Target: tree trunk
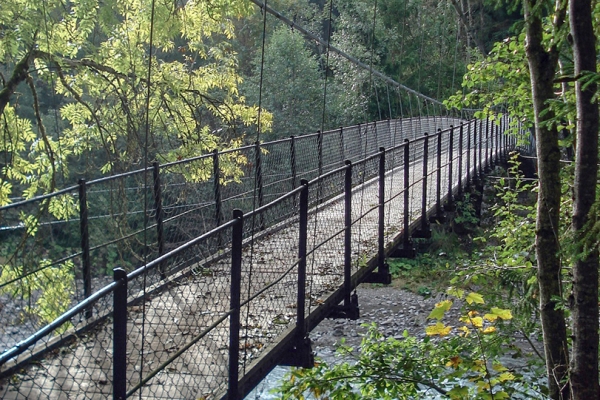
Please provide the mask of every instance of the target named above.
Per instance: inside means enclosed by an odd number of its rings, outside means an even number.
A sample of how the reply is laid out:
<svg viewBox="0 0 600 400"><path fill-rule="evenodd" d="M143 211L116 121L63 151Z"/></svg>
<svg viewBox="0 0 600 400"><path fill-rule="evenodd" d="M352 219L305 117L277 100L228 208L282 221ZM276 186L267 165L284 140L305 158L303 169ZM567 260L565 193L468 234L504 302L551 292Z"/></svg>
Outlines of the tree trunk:
<svg viewBox="0 0 600 400"><path fill-rule="evenodd" d="M571 384L573 399L578 400L598 399L599 394L598 377L598 333L599 325L598 316L599 312L598 301L598 253L594 250L588 253L585 245L576 255L573 270L573 307L572 312L573 334L571 369ZM598 168L598 129L599 119L597 102L593 97L597 89L596 84L590 84L583 91L581 77L575 84L577 100L577 141L572 228L579 248L585 241L585 229L589 219L589 212L596 199L596 188ZM595 39L592 21L592 8L590 0L570 1L569 14L574 54L575 76L579 76L586 71L596 72L596 58Z"/></svg>
<svg viewBox="0 0 600 400"><path fill-rule="evenodd" d="M485 57L487 54L485 47L481 39L477 34L475 29L470 21L470 17L468 18L461 9L461 4L458 3L458 0L450 0L458 16L460 21L464 27L469 40L472 39L475 43L480 53ZM467 39L467 47L469 47L470 43Z"/></svg>
<svg viewBox="0 0 600 400"><path fill-rule="evenodd" d="M527 37L526 51L529 64L534 109L539 183L536 229L536 256L537 254L540 311L550 395L553 400L565 399L569 397L568 379L568 353L565 320L563 311L556 308L557 304L556 298L562 297L561 266L559 255L558 227L559 219L561 190L560 175L560 150L558 142L558 130L554 127L549 127L545 122L554 118L554 113L547 109L547 101L554 98L553 83L558 61L558 50L555 43L548 51L543 47L542 40L543 31L542 17L539 13L538 0L524 0ZM558 10L554 26L558 28L564 21L564 6L562 10Z"/></svg>

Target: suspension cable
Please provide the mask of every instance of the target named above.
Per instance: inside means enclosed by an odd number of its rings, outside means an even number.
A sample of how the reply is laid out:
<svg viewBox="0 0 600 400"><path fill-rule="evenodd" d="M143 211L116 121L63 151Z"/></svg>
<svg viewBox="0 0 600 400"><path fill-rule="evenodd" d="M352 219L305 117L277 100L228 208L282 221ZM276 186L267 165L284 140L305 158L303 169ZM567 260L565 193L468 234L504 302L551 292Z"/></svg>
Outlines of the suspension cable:
<svg viewBox="0 0 600 400"><path fill-rule="evenodd" d="M266 43L266 34L267 14L266 10L267 4L267 0L261 8L263 16L261 59L259 83L259 90L258 109L257 122L256 143L255 152L261 152L260 143L262 108L263 82L264 74L265 53ZM251 228L250 253L249 257L248 280L247 297L250 298L251 292L253 273L254 251L254 234L256 226L256 213L252 212ZM254 167L254 177L253 200L252 211L256 210L256 206L260 176L259 173L261 167L258 161ZM248 358L247 351L244 351L243 364L243 369L245 374ZM250 307L246 307L245 326L248 327L250 312ZM245 335L245 342L244 349L248 349L248 335ZM260 162L260 154L255 154L255 159Z"/></svg>
<svg viewBox="0 0 600 400"><path fill-rule="evenodd" d="M144 215L148 215L148 198L147 194L148 190L148 160L150 129L150 111L151 83L152 65L153 47L154 33L155 11L155 0L151 0L151 7L149 41L148 67L147 70L147 83L145 123L144 142L144 149L143 147L144 158ZM139 376L140 382L143 379L145 346L145 332L146 326L145 322L146 318L146 302L142 301L142 312L141 343ZM148 260L148 218L144 218L144 232L143 237L144 243L143 260L145 266ZM147 272L144 272L143 277L142 290L144 294L144 298L146 297L147 283ZM142 400L142 391L139 391L139 399Z"/></svg>
<svg viewBox="0 0 600 400"><path fill-rule="evenodd" d="M428 100L437 104L444 105L441 101L434 99L404 85L398 82L370 66L364 63L333 45L330 45L330 50L345 58L354 64L370 72L389 84L393 85L413 94L418 97ZM265 4L258 0L248 0L290 26L297 30L307 37L319 43L324 46L327 46L327 42L321 38L314 34Z"/></svg>

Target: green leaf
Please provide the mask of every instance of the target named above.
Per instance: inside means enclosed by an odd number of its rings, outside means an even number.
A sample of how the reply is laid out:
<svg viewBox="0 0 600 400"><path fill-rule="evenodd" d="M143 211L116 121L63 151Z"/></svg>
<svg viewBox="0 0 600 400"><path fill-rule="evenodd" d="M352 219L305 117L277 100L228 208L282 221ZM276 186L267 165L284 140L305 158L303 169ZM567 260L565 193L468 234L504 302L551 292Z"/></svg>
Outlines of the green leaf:
<svg viewBox="0 0 600 400"><path fill-rule="evenodd" d="M434 309L431 312L428 317L428 319L434 319L441 320L444 316L445 312L450 309L453 303L449 300L445 300L436 304Z"/></svg>
<svg viewBox="0 0 600 400"><path fill-rule="evenodd" d="M468 294L465 299L469 305L474 303L479 304L484 304L485 302L482 296L482 295L479 294L475 292L472 292Z"/></svg>

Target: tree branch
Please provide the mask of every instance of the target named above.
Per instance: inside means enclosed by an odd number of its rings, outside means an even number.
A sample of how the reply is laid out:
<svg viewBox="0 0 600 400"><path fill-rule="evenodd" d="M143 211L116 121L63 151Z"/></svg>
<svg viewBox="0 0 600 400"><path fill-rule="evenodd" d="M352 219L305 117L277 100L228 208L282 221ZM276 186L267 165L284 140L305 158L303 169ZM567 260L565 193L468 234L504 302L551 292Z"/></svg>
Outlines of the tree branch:
<svg viewBox="0 0 600 400"><path fill-rule="evenodd" d="M32 58L32 53L30 50L16 65L14 69L11 77L0 92L0 114L2 114L11 97L14 93L18 85L26 80L28 75L29 65Z"/></svg>
<svg viewBox="0 0 600 400"><path fill-rule="evenodd" d="M39 105L39 101L36 89L33 80L27 72L26 77L26 81L29 87L32 94L33 100L33 106L38 128L39 131L46 148L46 151L50 160L52 173L51 178L51 185L48 191L53 192L55 188L56 178L56 162L55 158L54 153L49 140L47 136L46 130L42 120Z"/></svg>
<svg viewBox="0 0 600 400"><path fill-rule="evenodd" d="M463 13L457 0L450 0L461 22L465 28L468 35L472 38L481 54L485 57L488 54L483 43L474 33L474 30Z"/></svg>

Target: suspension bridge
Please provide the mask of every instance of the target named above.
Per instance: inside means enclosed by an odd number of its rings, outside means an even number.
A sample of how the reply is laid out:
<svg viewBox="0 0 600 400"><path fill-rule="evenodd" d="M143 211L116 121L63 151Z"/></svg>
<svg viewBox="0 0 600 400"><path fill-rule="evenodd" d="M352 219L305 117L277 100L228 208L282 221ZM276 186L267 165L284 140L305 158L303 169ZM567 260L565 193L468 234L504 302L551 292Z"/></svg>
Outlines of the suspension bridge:
<svg viewBox="0 0 600 400"><path fill-rule="evenodd" d="M255 173L264 168L262 196L270 201L246 213L225 204L238 198L213 191L214 227L167 252L164 237L170 226L194 219L190 210L177 203L163 204L168 197L182 202L181 185L163 182L178 182L172 171L186 163L155 168L153 192L156 202L153 216L163 221L154 225L157 253L155 259L129 273L117 268L112 283L93 292L58 319L1 354L2 398L103 398L116 391L127 397L138 393L144 398L238 398L245 394L277 364L311 365L309 333L325 316L356 318L360 308L351 291L361 282L389 282L385 258L395 251L408 255L412 252L411 237L415 232L426 235L431 217L439 217L446 207L493 164L501 161L514 142L502 134L505 124L445 117L421 119L389 120L243 148L235 151L253 153ZM276 165L285 160L291 161L285 180ZM180 217L163 218L167 210L178 210ZM227 157L233 153L208 154L207 159ZM106 184L106 180L86 184L91 193L95 184ZM112 177L117 180L132 178L128 175ZM81 185L71 190L83 193ZM202 163L203 157L188 163ZM221 219L221 213L231 216Z"/></svg>
<svg viewBox="0 0 600 400"><path fill-rule="evenodd" d="M516 144L516 135L504 134L519 124L503 114L476 119L471 109L459 113L445 108L442 103L392 80L265 5L253 0L260 8L317 43L407 96L411 111L400 110L394 118L381 120L267 142L261 142L164 164L155 163L142 169L80 182L52 193L0 207L0 233L6 240L7 265L14 265L14 273L0 282L0 320L7 321L0 330L0 397L4 399L101 399L105 398L186 399L243 398L276 365L312 366L313 362L309 332L325 318L359 318L360 301L352 291L362 282L390 283L386 257L413 257L412 236L428 237L431 221L441 221L449 208L493 166L504 161ZM66 300L69 309L58 316L51 313Z"/></svg>

